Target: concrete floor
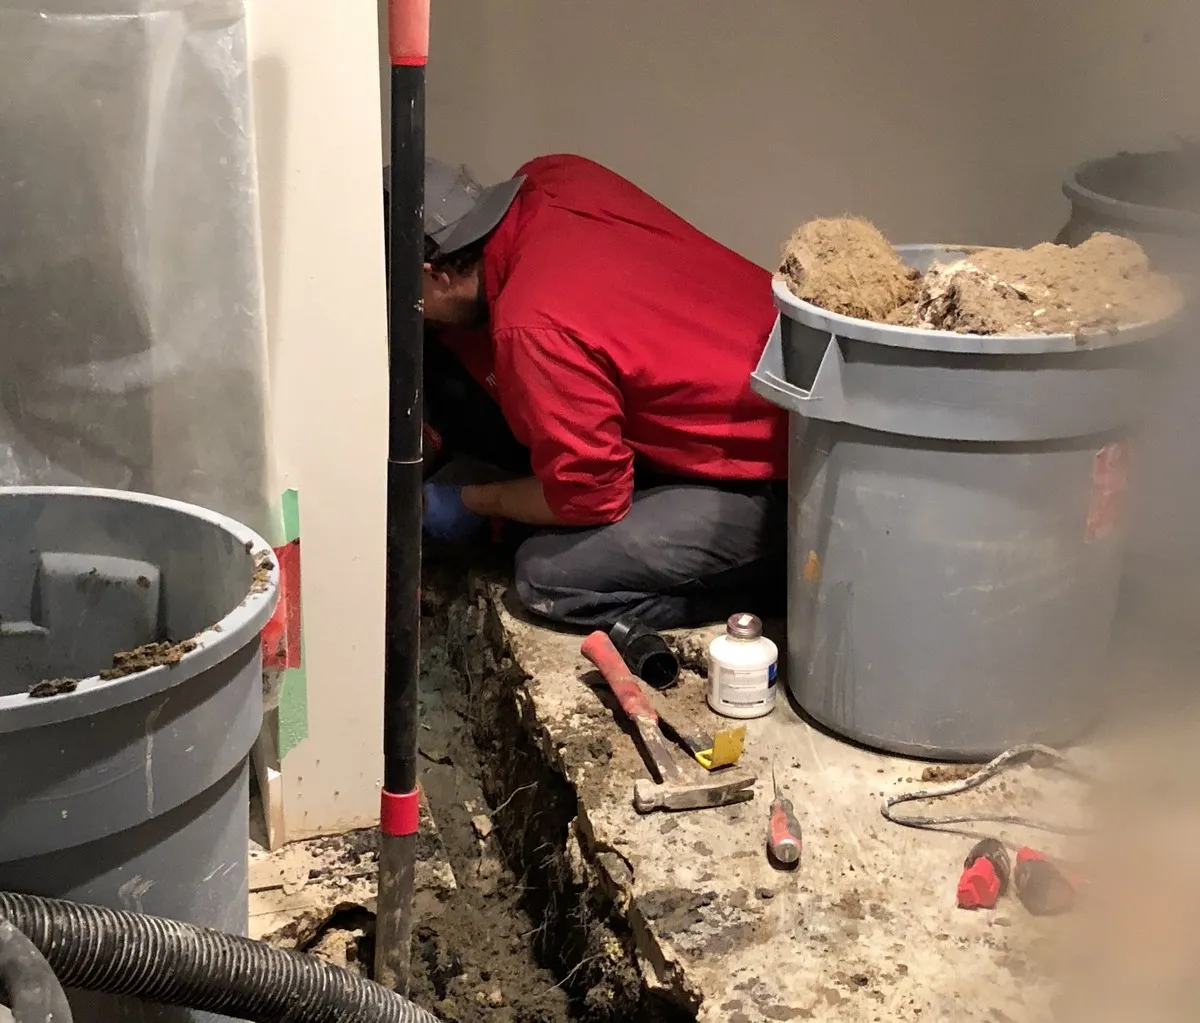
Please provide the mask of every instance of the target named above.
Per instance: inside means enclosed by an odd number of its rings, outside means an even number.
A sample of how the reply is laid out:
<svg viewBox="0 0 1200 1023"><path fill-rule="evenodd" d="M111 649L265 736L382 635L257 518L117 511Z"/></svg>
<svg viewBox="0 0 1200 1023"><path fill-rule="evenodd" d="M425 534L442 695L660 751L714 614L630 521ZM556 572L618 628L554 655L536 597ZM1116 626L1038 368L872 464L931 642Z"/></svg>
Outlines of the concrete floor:
<svg viewBox="0 0 1200 1023"><path fill-rule="evenodd" d="M759 775L754 801L740 806L668 815L639 816L631 806L634 777L650 777L634 745L592 688L600 679L578 652L581 636L559 634L517 618L503 606L499 585L489 590L511 655L528 676L527 691L542 746L579 795L576 857L598 874L633 927L644 977L696 1011L698 1020L737 1023L793 1020L1037 1020L1048 1017L1054 986L1045 978L1057 922L1033 919L1010 895L995 912L965 912L955 907L955 884L974 836L916 831L891 825L880 816L881 796L921 787L922 764L868 752L838 740L807 724L784 699L770 717L750 723L743 763ZM1051 816L1064 791L1027 767L983 790L936 804L926 812L1031 813ZM764 848L772 760L804 828L803 862L794 873L779 873L768 864ZM703 701L704 680L687 670L668 700L715 726ZM1044 832L1005 835L1047 848ZM707 635L680 636L691 649L703 649Z"/></svg>

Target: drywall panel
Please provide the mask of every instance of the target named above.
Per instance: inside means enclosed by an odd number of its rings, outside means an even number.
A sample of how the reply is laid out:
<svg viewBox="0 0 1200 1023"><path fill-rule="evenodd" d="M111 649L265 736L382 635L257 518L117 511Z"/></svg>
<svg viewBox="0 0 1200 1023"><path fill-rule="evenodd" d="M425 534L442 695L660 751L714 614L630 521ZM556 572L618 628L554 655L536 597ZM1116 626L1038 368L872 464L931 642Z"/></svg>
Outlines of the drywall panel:
<svg viewBox="0 0 1200 1023"><path fill-rule="evenodd" d="M376 824L381 767L387 393L386 322L380 180L380 108L376 0L257 0L249 5L259 154L277 494L294 487L300 505L307 724L282 762L287 839Z"/></svg>

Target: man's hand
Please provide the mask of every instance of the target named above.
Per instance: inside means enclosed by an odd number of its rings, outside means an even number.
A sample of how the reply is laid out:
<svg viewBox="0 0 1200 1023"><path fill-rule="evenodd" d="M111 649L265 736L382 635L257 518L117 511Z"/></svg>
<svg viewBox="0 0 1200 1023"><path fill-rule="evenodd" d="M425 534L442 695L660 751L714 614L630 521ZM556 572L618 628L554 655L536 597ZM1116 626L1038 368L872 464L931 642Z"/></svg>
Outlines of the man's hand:
<svg viewBox="0 0 1200 1023"><path fill-rule="evenodd" d="M423 522L424 533L433 539L446 542L462 542L472 539L479 533L486 522L486 518L463 505L461 486L429 482L423 486L424 515Z"/></svg>

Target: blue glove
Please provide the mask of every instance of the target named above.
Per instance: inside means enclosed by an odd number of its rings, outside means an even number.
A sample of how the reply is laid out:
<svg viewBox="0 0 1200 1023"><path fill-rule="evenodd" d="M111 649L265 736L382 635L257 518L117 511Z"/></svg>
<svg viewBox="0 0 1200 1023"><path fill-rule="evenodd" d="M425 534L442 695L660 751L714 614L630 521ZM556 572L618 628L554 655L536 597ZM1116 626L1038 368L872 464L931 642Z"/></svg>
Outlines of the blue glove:
<svg viewBox="0 0 1200 1023"><path fill-rule="evenodd" d="M429 482L423 488L424 513L423 526L425 534L433 539L446 542L458 542L470 540L482 529L486 522L484 517L466 508L461 498L462 486Z"/></svg>

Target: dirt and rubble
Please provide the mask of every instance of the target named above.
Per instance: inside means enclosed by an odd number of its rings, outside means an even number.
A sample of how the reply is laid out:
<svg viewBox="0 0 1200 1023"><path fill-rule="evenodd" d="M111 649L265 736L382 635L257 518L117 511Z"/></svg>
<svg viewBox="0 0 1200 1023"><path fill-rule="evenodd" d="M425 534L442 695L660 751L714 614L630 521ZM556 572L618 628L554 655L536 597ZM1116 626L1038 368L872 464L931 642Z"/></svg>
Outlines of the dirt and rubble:
<svg viewBox="0 0 1200 1023"><path fill-rule="evenodd" d="M882 233L872 223L860 218L845 217L814 220L798 228L784 246L780 273L797 298L842 315L885 323L897 309L911 306L917 301L919 274L904 264Z"/></svg>
<svg viewBox="0 0 1200 1023"><path fill-rule="evenodd" d="M543 966L535 955L546 924L524 908L525 878L519 878L506 866L497 819L507 808L500 798L490 805L482 783L489 770L475 737L482 708L480 699L454 665L447 645L449 602L435 579L423 583L422 726L420 737L420 783L436 820L458 888L434 913L426 913L414 929L412 996L451 1023L557 1023L571 1018L570 999L558 976Z"/></svg>
<svg viewBox="0 0 1200 1023"><path fill-rule="evenodd" d="M933 263L923 274L906 265L877 227L859 218L825 218L801 225L784 246L779 275L796 297L842 315L900 326L978 335L1089 335L1162 319L1177 312L1182 302L1178 286L1166 275L1153 271L1146 253L1136 241L1110 233L1097 233L1076 247L1046 243L1027 249L977 247L955 250L947 261Z"/></svg>
<svg viewBox="0 0 1200 1023"><path fill-rule="evenodd" d="M111 667L100 672L99 677L104 681L114 680L162 666L172 667L180 663L185 654L195 650L198 644L195 640L190 639L179 642L162 641L148 643L131 650L119 652L113 655Z"/></svg>
<svg viewBox="0 0 1200 1023"><path fill-rule="evenodd" d="M72 693L77 689L80 681L78 678L66 677L42 680L29 687L28 696L32 699L42 699Z"/></svg>
<svg viewBox="0 0 1200 1023"><path fill-rule="evenodd" d="M101 681L115 681L159 667L174 667L181 663L185 655L196 650L200 644L193 637L177 641L167 639L149 642L128 650L119 651L113 654L110 666L99 671L98 676ZM28 695L31 699L43 699L74 693L82 680L73 676L41 680L29 688ZM250 588L246 598L263 592L270 586L270 577L277 564L269 553L263 550L255 557ZM142 589L150 588L151 582L147 576L138 576L135 584ZM86 575L81 577L81 582L96 578L98 570L94 568ZM253 541L247 541L245 547L246 553L253 553ZM222 632L218 622L205 631Z"/></svg>

